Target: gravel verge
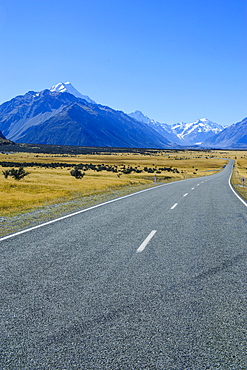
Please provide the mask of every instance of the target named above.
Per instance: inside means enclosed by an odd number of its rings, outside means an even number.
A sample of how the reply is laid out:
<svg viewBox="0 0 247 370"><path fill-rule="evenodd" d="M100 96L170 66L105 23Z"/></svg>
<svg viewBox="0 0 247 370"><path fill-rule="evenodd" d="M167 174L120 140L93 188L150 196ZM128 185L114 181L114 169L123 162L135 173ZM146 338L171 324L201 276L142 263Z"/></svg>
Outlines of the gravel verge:
<svg viewBox="0 0 247 370"><path fill-rule="evenodd" d="M132 193L148 188L159 185L159 183L154 184L148 184L121 188L121 189L109 191L104 193L79 198L64 202L59 202L55 204L39 207L29 212L21 213L17 215L13 216L0 217L0 237L8 235L40 224L69 214L92 206L110 200Z"/></svg>

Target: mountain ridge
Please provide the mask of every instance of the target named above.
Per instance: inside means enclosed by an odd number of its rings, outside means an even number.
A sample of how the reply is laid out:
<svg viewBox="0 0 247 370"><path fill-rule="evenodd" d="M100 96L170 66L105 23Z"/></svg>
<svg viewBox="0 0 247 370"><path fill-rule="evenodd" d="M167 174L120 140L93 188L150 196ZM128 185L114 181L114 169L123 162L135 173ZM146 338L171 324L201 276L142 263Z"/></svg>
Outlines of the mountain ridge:
<svg viewBox="0 0 247 370"><path fill-rule="evenodd" d="M123 112L115 110L109 107L97 104L90 103L84 99L78 98L66 91L61 92L46 90L38 93L31 91L22 96L19 96L0 106L0 128L5 136L18 143L40 143L38 144L97 146L109 147L113 146L118 147L130 147L171 148L172 146L168 140L158 135L156 131L146 125L136 121Z"/></svg>
<svg viewBox="0 0 247 370"><path fill-rule="evenodd" d="M171 141L175 142L176 144L188 146L193 145L199 145L199 144L215 134L223 130L224 127L205 118L198 119L194 122L190 123L186 123L182 122L171 125L165 123L161 123L149 118L140 111L136 111L128 114L132 117L151 126L162 135L166 137Z"/></svg>
<svg viewBox="0 0 247 370"><path fill-rule="evenodd" d="M200 145L204 141L210 137L223 130L223 126L220 125L211 121L206 118L202 118L190 123L181 123L172 125L172 130L185 145Z"/></svg>
<svg viewBox="0 0 247 370"><path fill-rule="evenodd" d="M0 130L0 145L5 145L14 144L14 143L6 138Z"/></svg>
<svg viewBox="0 0 247 370"><path fill-rule="evenodd" d="M97 103L86 95L82 95L70 82L57 84L40 92L30 91L23 95L19 95L7 102L0 105L0 129L6 138L16 142L61 145L80 145L85 146L159 148L177 148L214 146L221 147L236 145L244 148L247 147L245 136L247 135L245 119L239 123L231 125L226 128L205 118L202 118L190 123L176 123L172 125L155 121L137 110L128 114ZM237 124L237 130L233 129Z"/></svg>
<svg viewBox="0 0 247 370"><path fill-rule="evenodd" d="M247 117L241 121L234 124L225 128L224 130L212 137L208 139L202 143L203 146L212 148L213 147L219 147L223 149L228 148L238 148L242 149L243 148L247 148Z"/></svg>
<svg viewBox="0 0 247 370"><path fill-rule="evenodd" d="M71 94L78 98L80 98L87 101L87 102L92 104L96 104L96 102L86 95L82 95L70 82L66 82L64 83L59 83L53 86L49 89L52 92L66 92Z"/></svg>

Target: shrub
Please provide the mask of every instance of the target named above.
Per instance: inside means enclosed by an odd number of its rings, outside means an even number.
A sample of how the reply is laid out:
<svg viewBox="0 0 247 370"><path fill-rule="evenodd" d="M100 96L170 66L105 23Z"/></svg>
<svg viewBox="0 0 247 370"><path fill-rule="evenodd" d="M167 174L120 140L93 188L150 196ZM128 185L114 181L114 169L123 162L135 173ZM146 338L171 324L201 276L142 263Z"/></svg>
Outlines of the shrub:
<svg viewBox="0 0 247 370"><path fill-rule="evenodd" d="M12 168L11 170L7 170L2 172L5 178L6 178L7 180L8 176L12 176L15 180L20 180L29 174L29 172L26 172L23 167L19 167L18 169Z"/></svg>
<svg viewBox="0 0 247 370"><path fill-rule="evenodd" d="M10 174L10 170L5 170L7 171L2 171L3 176L4 174L5 179L7 179Z"/></svg>
<svg viewBox="0 0 247 370"><path fill-rule="evenodd" d="M73 176L77 179L80 179L84 177L82 176L86 175L80 171L77 166L72 170L70 172L71 176Z"/></svg>

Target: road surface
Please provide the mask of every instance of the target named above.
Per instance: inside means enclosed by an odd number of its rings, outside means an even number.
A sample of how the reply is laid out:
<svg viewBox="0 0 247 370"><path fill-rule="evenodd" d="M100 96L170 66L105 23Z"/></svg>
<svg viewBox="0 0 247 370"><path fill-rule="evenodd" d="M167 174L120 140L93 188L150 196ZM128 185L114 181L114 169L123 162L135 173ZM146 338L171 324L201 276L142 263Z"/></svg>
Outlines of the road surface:
<svg viewBox="0 0 247 370"><path fill-rule="evenodd" d="M229 163L223 171L215 175L163 185L107 203L25 232L0 239L1 257L1 347L2 369L64 369L160 369L165 370L202 369L246 369L246 267L247 245L247 204L238 198L228 184L233 162Z"/></svg>

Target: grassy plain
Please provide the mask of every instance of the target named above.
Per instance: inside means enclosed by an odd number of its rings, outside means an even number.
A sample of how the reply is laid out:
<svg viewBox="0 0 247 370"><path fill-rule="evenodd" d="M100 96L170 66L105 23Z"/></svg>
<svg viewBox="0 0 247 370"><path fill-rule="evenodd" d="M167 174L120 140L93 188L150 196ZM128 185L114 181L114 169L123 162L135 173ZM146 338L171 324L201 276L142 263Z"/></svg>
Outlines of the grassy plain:
<svg viewBox="0 0 247 370"><path fill-rule="evenodd" d="M239 193L241 196L247 200L247 151L242 151L240 152L233 152L232 154L234 155L233 158L235 160L235 164L231 181L232 184Z"/></svg>
<svg viewBox="0 0 247 370"><path fill-rule="evenodd" d="M234 182L239 182L238 177L247 176L246 169L246 152L187 151L147 151L146 154L130 153L82 155L60 155L25 153L0 153L0 162L26 163L25 168L29 175L18 181L10 177L5 179L1 172L14 166L0 167L0 216L10 216L35 210L47 205L53 205L70 200L88 197L94 195L100 196L104 194L113 192L119 189L137 189L154 186L154 175L157 179L157 183L175 181L182 179L210 175L221 169L227 163L225 159L218 158L236 158L236 168ZM114 167L116 172L105 170L96 171L92 169L86 169L83 179L76 179L70 175L70 171L73 167L63 167L63 164L77 165L84 164L97 166ZM50 165L58 162L62 166L51 168L52 167L31 166L33 162L45 165ZM130 173L124 173L127 168L135 169Z"/></svg>

